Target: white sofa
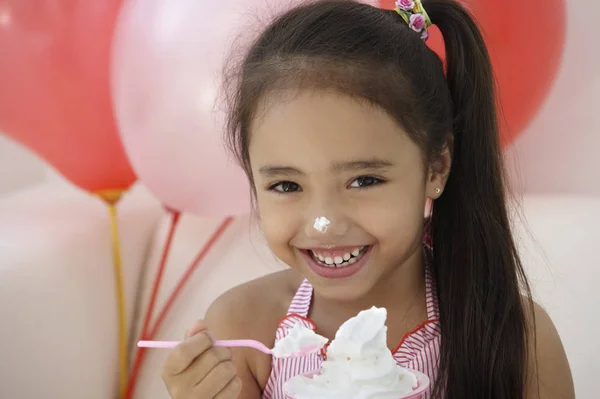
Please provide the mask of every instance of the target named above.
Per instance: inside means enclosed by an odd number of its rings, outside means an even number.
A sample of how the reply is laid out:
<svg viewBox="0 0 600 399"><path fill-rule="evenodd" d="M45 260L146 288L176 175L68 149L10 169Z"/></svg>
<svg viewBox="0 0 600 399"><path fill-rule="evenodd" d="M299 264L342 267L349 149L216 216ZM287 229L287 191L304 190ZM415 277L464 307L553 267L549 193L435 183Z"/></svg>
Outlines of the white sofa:
<svg viewBox="0 0 600 399"><path fill-rule="evenodd" d="M107 213L103 204L93 197L60 183L47 183L0 198L0 398L31 399L98 399L115 398L118 384L117 349L117 322ZM600 280L598 248L600 244L600 198L566 197L525 197L523 207L529 229L525 230L521 222L516 223L524 260L532 280L537 300L543 304L552 316L563 338L574 374L578 398L598 398L600 367L596 361L600 354L598 339L600 324L598 284ZM180 339L192 320L202 317L211 301L223 291L236 284L283 267L266 248L254 223L246 217L237 219L200 266L166 319L157 339ZM139 318L133 317L137 297L143 311L148 299L169 220L158 202L142 187L136 187L119 205L122 244L130 325L139 330ZM157 305L161 306L183 271L220 221L185 214L177 231ZM153 350L148 352L135 396L139 399L168 399L158 371L167 351Z"/></svg>

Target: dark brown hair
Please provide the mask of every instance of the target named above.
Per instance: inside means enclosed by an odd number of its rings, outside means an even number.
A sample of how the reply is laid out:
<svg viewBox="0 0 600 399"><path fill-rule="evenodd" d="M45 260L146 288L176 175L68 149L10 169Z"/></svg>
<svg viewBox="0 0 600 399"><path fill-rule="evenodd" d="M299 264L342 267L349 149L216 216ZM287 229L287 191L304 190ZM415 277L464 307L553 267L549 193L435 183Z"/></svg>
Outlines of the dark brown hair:
<svg viewBox="0 0 600 399"><path fill-rule="evenodd" d="M455 0L424 0L423 4L433 22L442 33L446 48L446 71L441 61L407 25L395 11L383 10L353 1L326 0L311 2L297 7L276 18L252 45L242 62L232 91L227 136L229 145L252 181L248 150L251 124L262 102L283 90L310 88L335 91L380 107L395 119L422 149L425 160L432 165L450 142L453 150L451 171L443 194L434 204L429 232L433 242L434 270L439 299L442 337L439 373L434 397L453 399L521 399L524 395L526 380L528 337L527 308L532 301L522 300L521 289L531 297L524 271L511 233L506 200L492 68L483 38L472 16Z"/></svg>

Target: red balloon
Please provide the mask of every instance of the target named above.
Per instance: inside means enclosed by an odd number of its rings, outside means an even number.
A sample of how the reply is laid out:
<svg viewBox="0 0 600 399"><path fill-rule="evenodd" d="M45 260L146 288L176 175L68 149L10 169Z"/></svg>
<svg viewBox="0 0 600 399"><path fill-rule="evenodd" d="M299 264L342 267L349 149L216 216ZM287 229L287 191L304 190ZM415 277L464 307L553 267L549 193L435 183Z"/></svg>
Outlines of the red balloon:
<svg viewBox="0 0 600 399"><path fill-rule="evenodd" d="M566 10L564 0L470 0L461 2L473 13L480 25L489 50L497 82L498 102L500 106L500 117L504 119L502 125L502 141L505 146L510 144L528 125L547 96L557 73L564 47L566 24ZM433 25L428 45L444 59L444 51L443 40L438 30ZM395 0L379 0L380 7L393 10Z"/></svg>
<svg viewBox="0 0 600 399"><path fill-rule="evenodd" d="M35 151L76 185L91 192L127 189L136 179L120 141L112 108L109 78L112 34L122 0L0 0L0 130Z"/></svg>

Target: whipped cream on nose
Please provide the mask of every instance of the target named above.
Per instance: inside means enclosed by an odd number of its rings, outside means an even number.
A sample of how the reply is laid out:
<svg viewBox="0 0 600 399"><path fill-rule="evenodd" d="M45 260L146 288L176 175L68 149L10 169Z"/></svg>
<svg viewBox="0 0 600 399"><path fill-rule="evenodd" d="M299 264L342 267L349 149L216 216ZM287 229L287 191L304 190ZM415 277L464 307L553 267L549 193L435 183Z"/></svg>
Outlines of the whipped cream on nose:
<svg viewBox="0 0 600 399"><path fill-rule="evenodd" d="M316 217L314 221L313 228L317 231L321 233L325 233L330 225L331 225L331 221L325 217L323 216L318 216L320 217Z"/></svg>

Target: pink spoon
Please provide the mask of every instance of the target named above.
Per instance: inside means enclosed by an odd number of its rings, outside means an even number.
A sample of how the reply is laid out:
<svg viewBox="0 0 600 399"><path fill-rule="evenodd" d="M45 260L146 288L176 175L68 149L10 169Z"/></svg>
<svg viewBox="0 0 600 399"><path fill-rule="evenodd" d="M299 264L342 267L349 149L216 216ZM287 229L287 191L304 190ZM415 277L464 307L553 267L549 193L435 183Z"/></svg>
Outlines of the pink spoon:
<svg viewBox="0 0 600 399"><path fill-rule="evenodd" d="M225 347L249 347L260 351L266 354L273 355L273 349L269 348L261 342L247 339L241 340L220 340L214 341L214 346ZM174 348L182 342L180 341L139 341L137 345L138 347L149 348ZM320 345L312 345L301 348L300 352L293 353L285 357L295 357L304 356L320 349Z"/></svg>

